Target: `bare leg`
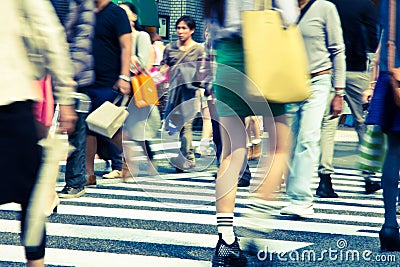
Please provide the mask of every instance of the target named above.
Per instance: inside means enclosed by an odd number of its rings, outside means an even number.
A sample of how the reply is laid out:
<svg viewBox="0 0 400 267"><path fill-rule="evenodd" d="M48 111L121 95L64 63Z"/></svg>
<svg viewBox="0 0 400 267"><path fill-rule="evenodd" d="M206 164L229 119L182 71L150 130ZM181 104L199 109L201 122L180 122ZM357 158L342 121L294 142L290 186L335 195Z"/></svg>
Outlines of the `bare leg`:
<svg viewBox="0 0 400 267"><path fill-rule="evenodd" d="M256 191L256 196L265 200L273 199L272 194L281 183L282 176L286 173L290 154L289 150L291 146L291 135L290 130L287 124L285 114L274 118L276 131L269 129L270 137L269 135L270 146L270 154L272 158L271 166L267 173L265 178L259 187ZM268 124L264 118L264 131L268 130ZM275 144L275 139L276 141L276 147Z"/></svg>
<svg viewBox="0 0 400 267"><path fill-rule="evenodd" d="M233 213L235 202L237 187L237 178L244 167L246 152L246 133L243 119L239 117L221 117L219 118L223 148L221 158L221 164L218 173L216 183L216 207L217 213Z"/></svg>
<svg viewBox="0 0 400 267"><path fill-rule="evenodd" d="M209 138L213 137L212 136L212 126L210 112L208 107L206 107L201 110L203 122L202 137L202 139Z"/></svg>
<svg viewBox="0 0 400 267"><path fill-rule="evenodd" d="M44 258L40 259L34 260L28 260L27 263L27 267L44 267Z"/></svg>

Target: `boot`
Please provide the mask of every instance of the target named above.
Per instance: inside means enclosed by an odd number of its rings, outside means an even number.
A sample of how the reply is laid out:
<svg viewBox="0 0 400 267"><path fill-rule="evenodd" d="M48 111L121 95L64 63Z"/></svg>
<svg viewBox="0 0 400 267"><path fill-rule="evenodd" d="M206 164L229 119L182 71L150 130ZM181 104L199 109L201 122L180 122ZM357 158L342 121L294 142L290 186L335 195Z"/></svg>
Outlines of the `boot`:
<svg viewBox="0 0 400 267"><path fill-rule="evenodd" d="M320 180L319 185L316 191L316 195L321 198L337 198L338 196L334 191L331 180L330 174L325 174L319 173Z"/></svg>
<svg viewBox="0 0 400 267"><path fill-rule="evenodd" d="M132 177L132 176L129 169L126 161L124 157L123 158L122 173L122 177L123 179Z"/></svg>
<svg viewBox="0 0 400 267"><path fill-rule="evenodd" d="M367 181L365 181L365 192L366 194L370 194L374 193L382 188L381 187L381 186L379 182Z"/></svg>
<svg viewBox="0 0 400 267"><path fill-rule="evenodd" d="M260 158L261 154L261 143L256 143L258 144L253 144L252 148L253 152L252 158L256 160Z"/></svg>
<svg viewBox="0 0 400 267"><path fill-rule="evenodd" d="M397 227L391 227L383 226L379 233L379 237L381 246L381 251L400 251L400 243L399 228Z"/></svg>
<svg viewBox="0 0 400 267"><path fill-rule="evenodd" d="M247 148L247 160L250 161L253 159L253 147L252 145L248 145Z"/></svg>
<svg viewBox="0 0 400 267"><path fill-rule="evenodd" d="M87 178L87 180L85 184L83 185L86 186L95 185L97 184L96 179L96 175L89 175Z"/></svg>

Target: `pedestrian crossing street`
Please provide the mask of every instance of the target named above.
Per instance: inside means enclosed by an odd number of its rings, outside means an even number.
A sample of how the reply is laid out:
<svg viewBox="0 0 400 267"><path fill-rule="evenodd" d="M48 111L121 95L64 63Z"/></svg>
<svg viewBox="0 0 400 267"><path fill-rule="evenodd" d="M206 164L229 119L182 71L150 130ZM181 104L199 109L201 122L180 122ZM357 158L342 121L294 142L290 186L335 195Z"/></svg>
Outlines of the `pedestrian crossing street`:
<svg viewBox="0 0 400 267"><path fill-rule="evenodd" d="M201 172L164 174L156 177L139 177L129 184L117 179L105 182L100 181L96 187L87 187L85 196L74 199L62 199L58 212L50 217L47 226L47 236L46 263L50 266L147 266L184 267L211 266L210 261L217 241L214 196L214 178L211 172ZM287 204L283 194L269 204L275 207L275 216L268 220L268 226L272 231L255 235L257 246L268 246L269 251L284 252L306 248L315 245L317 238L337 240L336 236L356 237L367 242L373 241L372 247L378 248L377 234L383 221L383 209L381 192L371 195L364 195L364 181L355 170L337 169L333 177L334 187L340 198L336 199L315 199L314 206L316 213L313 219L296 220L279 215L279 209ZM0 207L0 266L23 266L24 254L19 238L18 204L7 204ZM241 244L247 244L253 237L246 237L246 220L239 216L245 211L248 200L248 189L241 188L238 192L235 223L237 233L241 238ZM312 187L314 193L318 183L318 178L314 177ZM61 189L64 183L59 181L57 190Z"/></svg>

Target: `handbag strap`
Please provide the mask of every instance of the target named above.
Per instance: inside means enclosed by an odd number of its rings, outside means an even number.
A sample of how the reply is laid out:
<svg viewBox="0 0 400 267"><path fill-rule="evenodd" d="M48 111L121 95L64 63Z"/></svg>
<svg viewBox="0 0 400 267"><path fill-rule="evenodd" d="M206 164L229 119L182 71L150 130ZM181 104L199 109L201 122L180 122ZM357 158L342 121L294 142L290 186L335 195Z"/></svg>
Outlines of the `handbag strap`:
<svg viewBox="0 0 400 267"><path fill-rule="evenodd" d="M396 0L390 0L389 3L389 26L388 24L389 32L389 39L387 43L388 49L388 68L390 72L394 68L395 62L395 55L396 55L395 51L396 47L395 43L396 35Z"/></svg>
<svg viewBox="0 0 400 267"><path fill-rule="evenodd" d="M272 0L254 0L254 10L265 10L272 9Z"/></svg>
<svg viewBox="0 0 400 267"><path fill-rule="evenodd" d="M128 95L124 95L120 94L114 99L113 104L117 105L115 104L122 98L123 98L120 106L126 106L127 103L129 99L129 96Z"/></svg>
<svg viewBox="0 0 400 267"><path fill-rule="evenodd" d="M182 55L175 64L175 66L180 64L188 54L196 48L197 48L198 44L196 44L194 45L182 54Z"/></svg>

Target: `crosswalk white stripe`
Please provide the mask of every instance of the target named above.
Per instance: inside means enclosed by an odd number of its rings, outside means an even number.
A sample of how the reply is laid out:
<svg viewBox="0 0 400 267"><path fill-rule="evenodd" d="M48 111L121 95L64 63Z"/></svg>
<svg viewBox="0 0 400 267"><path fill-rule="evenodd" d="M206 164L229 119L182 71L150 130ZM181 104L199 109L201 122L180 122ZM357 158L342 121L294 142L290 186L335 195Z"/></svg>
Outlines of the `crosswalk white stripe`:
<svg viewBox="0 0 400 267"><path fill-rule="evenodd" d="M181 199L212 202L215 201L215 191L204 188L203 189L189 188L191 189L186 188L182 189L177 187L171 186L166 188L162 186L154 185L135 185L131 186L123 184L125 185L117 185L121 187L143 189L147 189L149 190L144 192L140 191L123 191L115 189L107 189L111 191L105 194L124 196L149 197L159 198L174 199ZM341 197L352 197L357 196L358 198L377 201L382 199L381 194L365 195L363 191L357 191L351 192L351 187L345 192L339 192ZM239 190L236 196L243 197L248 197L251 192L247 189L243 190ZM89 193L101 193L95 190L101 190L103 189L88 188L85 190ZM193 192L203 193L206 195L188 195L188 191ZM161 190L171 192L169 193L153 192L154 191ZM311 186L315 190L318 186ZM343 190L345 188L340 188Z"/></svg>
<svg viewBox="0 0 400 267"><path fill-rule="evenodd" d="M107 205L117 205L125 209L135 209L135 207L156 208L168 209L172 210L179 209L190 211L202 211L215 212L215 206L193 204L156 201L151 201L116 199L92 198L84 196L76 199L63 199L61 207L68 203L102 204ZM315 203L314 208L322 210L333 210L338 211L345 210L349 212L362 212L372 214L379 216L384 213L384 212L381 202L378 208L376 207L350 206L345 202L341 204L331 204ZM19 211L21 207L17 204L6 204L0 206L0 209ZM287 205L289 203L282 201L269 201L268 204L277 209L279 209ZM239 204L248 204L252 202L247 199L241 199L236 201ZM236 207L234 211L241 213L245 212L247 208Z"/></svg>
<svg viewBox="0 0 400 267"><path fill-rule="evenodd" d="M135 200L117 199L96 198L86 197L84 196L76 199L62 199L62 204L71 203L100 204L123 206L120 208L135 209L134 206L140 207L170 209L179 209L191 211L204 211L215 212L215 207L213 206L196 204L178 203L158 199L158 201ZM375 214L375 216L379 216L384 213L382 201L367 201L368 204L373 204L379 207L352 206L347 204L356 203L360 203L351 199L346 200L338 199L335 204L329 204L314 202L314 208L324 210L333 210L338 211L345 210L349 212L362 212L371 214ZM271 206L279 209L287 205L288 203L284 201L275 201L266 202ZM6 204L0 206L0 209L15 210L21 210L18 204ZM236 203L246 205L251 203L251 199L238 199ZM235 211L240 213L245 212L246 208L236 207Z"/></svg>
<svg viewBox="0 0 400 267"><path fill-rule="evenodd" d="M135 183L126 183L115 185L121 187L132 189L139 189L160 190L167 190L173 192L182 192L187 193L188 189L187 187L182 187L176 186L175 181L160 181L151 179L153 180L139 180ZM205 193L215 195L215 183L210 183L205 186L193 185L192 181L192 187L190 188L190 192L195 193ZM358 193L364 193L364 188L360 186L352 186L335 184L333 189L340 191L348 191ZM243 190L239 190L238 193L239 196L246 195L246 191L250 189L245 189ZM312 190L318 188L318 182L311 185ZM179 185L187 185L182 183ZM169 187L164 187L169 185ZM205 177L206 179L209 177Z"/></svg>
<svg viewBox="0 0 400 267"><path fill-rule="evenodd" d="M175 179L188 178L186 173L178 178L176 174L172 174L165 180L166 175L161 179L138 178L149 183L145 185L125 184L114 184L123 189L95 188L87 188L88 196L76 199L64 200L59 208L59 215L67 214L71 215L94 216L106 218L123 218L145 220L155 220L168 222L216 225L215 215L178 212L172 210L179 209L190 211L215 211L215 206L196 205L186 202L190 200L215 202L213 183L195 182L195 187L189 189L180 187L178 185L194 185L195 178L213 180L213 177L204 176L204 173L190 173L194 181L180 181ZM383 220L382 215L383 211L381 194L369 195L363 195L363 177L357 176L348 177L344 173L333 176L334 182L334 188L340 192L340 196L358 197L354 199L317 199L314 203L314 207L323 211L330 210L352 212L367 212L374 215L369 217L332 213L316 213L314 218L324 221L320 222L273 219L267 220L267 225L272 229L299 232L308 232L360 236L376 237L380 227L369 227L353 223L366 223L381 224ZM67 236L85 238L101 238L113 240L124 240L138 242L188 246L211 247L215 246L215 235L119 228L112 227L72 225L49 223L48 229L49 235L58 236ZM141 197L150 197L162 199L161 202L136 200L97 198L93 198L88 194L100 194L112 196ZM19 229L19 222L0 219L1 226L9 224L7 230L0 229L0 232L10 232L17 233ZM111 208L65 205L70 202L89 204L112 204L128 207L122 208ZM162 266L153 263L158 261L161 257L137 256L139 261L143 259L143 265L137 266ZM127 191L122 188L136 188L147 190L167 190L169 193L163 193ZM198 266L193 264L197 263L201 266L209 266L207 262L187 260L186 266ZM1 205L0 209L9 210L19 210L16 204ZM183 266L183 260L168 257L174 264L164 266ZM239 226L247 226L246 218L238 217L235 224ZM289 203L280 200L271 202L277 209ZM290 241L261 239L269 243L284 244ZM22 248L17 246L0 245L0 248L15 250ZM147 208L166 208L172 211L161 211L146 210ZM238 198L237 203L244 204L249 203L247 198ZM344 169L339 172L350 173L359 176L359 172ZM244 197L250 194L245 190L239 190L238 195ZM315 189L319 181L319 177L314 177L312 188ZM106 259L113 259L113 253L102 253ZM185 203L174 203L170 200L181 199ZM246 209L236 207L235 211L241 213ZM304 242L298 242L299 248L308 245ZM146 209L137 211L133 206L139 206ZM78 265L74 258L74 266L88 266L90 265ZM69 250L58 250L68 255ZM193 193L203 193L206 195L189 195ZM201 235L200 242L193 241ZM95 232L97 237L91 236L90 232ZM2 256L0 251L0 260L6 260ZM365 207L361 205L371 205L375 207ZM361 204L356 206L346 205L347 204ZM328 204L317 202L325 200ZM203 184L207 188L198 188ZM75 251L79 253L88 253L83 251ZM63 264L59 260L54 263ZM336 225L335 221L342 221ZM17 255L24 255L18 251ZM20 257L19 262L25 260ZM156 258L149 261L145 259ZM88 261L92 265L94 261Z"/></svg>
<svg viewBox="0 0 400 267"><path fill-rule="evenodd" d="M186 246L191 246L207 248L212 248L216 245L217 238L215 234L204 234L166 231L133 229L118 227L109 227L67 224L51 223L47 223L46 227L48 236L55 236L62 237L66 236L71 237L122 241L160 244ZM271 239L262 239L258 238L261 242L268 243L270 248L278 252L285 252L307 246L313 243L303 242L299 242L279 240L279 242ZM19 224L17 221L5 220L0 220L2 227L1 232L19 233Z"/></svg>
<svg viewBox="0 0 400 267"><path fill-rule="evenodd" d="M206 261L201 261L189 259L185 259L165 257L148 256L102 252L85 251L48 248L46 250L45 264L84 267L107 267L111 266L126 267L138 266L145 267L163 266L164 267L209 267L210 263ZM4 245L0 245L0 257L2 261L25 262L23 247L19 246Z"/></svg>
<svg viewBox="0 0 400 267"><path fill-rule="evenodd" d="M172 209L183 209L195 211L213 211L216 209L212 206L208 206L199 204L177 203L172 202L171 199L176 199L176 195L171 193L147 193L132 191L134 192L124 192L127 193L119 196L140 196L138 197L146 196L157 197L158 202L150 201L117 199L94 198L84 197L73 199L62 199L63 202L91 203L98 204L118 205L134 207L135 206ZM315 202L314 207L318 209L329 210L343 210L355 212L363 212L383 214L382 204L383 204L381 200L361 200L355 201L351 199L343 200L338 198L333 204L326 204ZM193 200L209 201L211 202L215 200L213 197L185 195L184 199ZM87 191L91 192L95 192L108 195L115 197L115 190L103 189L93 189ZM288 202L278 201L271 201L269 204L278 208L285 206ZM379 207L374 207L352 206L347 204L351 203L360 203L374 205ZM237 199L237 204L248 204L252 201L246 198L244 199ZM11 204L1 205L0 209L8 206L12 208ZM234 210L242 213L242 208L238 207Z"/></svg>
<svg viewBox="0 0 400 267"><path fill-rule="evenodd" d="M135 207L135 206L142 207L172 209L194 210L197 211L210 211L215 212L215 207L206 205L199 205L182 203L178 203L159 201L150 201L115 199L102 199L96 198L83 197L76 199L63 199L63 204L70 202L79 203L101 204L114 205L128 206ZM344 210L354 212L361 212L383 214L384 212L381 202L378 207L349 206L346 202L342 202L341 205L337 203L333 204L329 204L315 203L313 207L317 209L330 210L334 210L339 211ZM281 208L287 205L287 202L279 201L270 201L269 204L277 208ZM249 204L251 200L243 199L235 201L239 204ZM235 211L239 212L243 212L245 208L236 207Z"/></svg>
<svg viewBox="0 0 400 267"><path fill-rule="evenodd" d="M111 218L120 218L140 220L159 220L168 222L181 223L201 224L208 225L216 225L215 215L206 214L186 213L171 211L140 210L134 209L111 208L93 207L82 206L78 208L76 206L62 205L58 209L58 214L65 214L81 216L93 216ZM343 222L350 226L354 226L353 223L369 223L382 224L383 220L382 216L376 217L368 217L356 215L350 215L336 214L333 216L330 214L316 213L313 218L327 221L334 225L335 222ZM282 220L276 219L272 219L271 222L277 222L279 223L275 226L271 229L282 229ZM237 218L237 226L241 226L246 227L247 221ZM300 224L295 224L291 230L298 231L304 231L303 228ZM317 232L322 229L311 229L311 232ZM312 224L316 222L306 222ZM286 224L289 221L285 221Z"/></svg>

